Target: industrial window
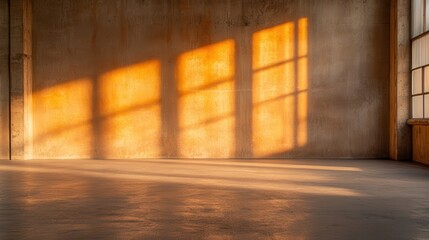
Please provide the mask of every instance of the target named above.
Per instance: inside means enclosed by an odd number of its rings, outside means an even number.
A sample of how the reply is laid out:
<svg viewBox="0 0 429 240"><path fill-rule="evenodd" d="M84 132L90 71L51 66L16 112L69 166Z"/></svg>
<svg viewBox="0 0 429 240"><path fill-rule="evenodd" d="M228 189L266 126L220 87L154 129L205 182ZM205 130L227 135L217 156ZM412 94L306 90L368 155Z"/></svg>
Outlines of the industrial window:
<svg viewBox="0 0 429 240"><path fill-rule="evenodd" d="M412 49L412 68L411 72L412 80L411 86L412 104L412 118L429 118L429 0L412 0L412 21L411 25Z"/></svg>

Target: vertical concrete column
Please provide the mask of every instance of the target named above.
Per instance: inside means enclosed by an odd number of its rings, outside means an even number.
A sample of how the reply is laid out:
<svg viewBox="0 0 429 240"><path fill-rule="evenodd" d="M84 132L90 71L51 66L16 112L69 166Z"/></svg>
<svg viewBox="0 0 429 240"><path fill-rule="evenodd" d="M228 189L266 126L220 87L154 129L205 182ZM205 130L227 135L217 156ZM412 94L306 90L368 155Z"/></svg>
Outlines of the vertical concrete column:
<svg viewBox="0 0 429 240"><path fill-rule="evenodd" d="M10 0L10 89L11 137L11 159L22 159L31 158L32 132L31 108L32 104L32 59L31 55L32 51L31 10L31 0Z"/></svg>
<svg viewBox="0 0 429 240"><path fill-rule="evenodd" d="M9 159L10 148L9 141L9 124L10 126L9 117L9 0L0 0L0 159Z"/></svg>
<svg viewBox="0 0 429 240"><path fill-rule="evenodd" d="M410 65L411 57L410 34L410 22L411 8L409 0L391 0L391 28L390 33L391 37L390 66L390 158L397 160L407 160L411 159L411 128L406 124L410 116L410 86L411 82Z"/></svg>

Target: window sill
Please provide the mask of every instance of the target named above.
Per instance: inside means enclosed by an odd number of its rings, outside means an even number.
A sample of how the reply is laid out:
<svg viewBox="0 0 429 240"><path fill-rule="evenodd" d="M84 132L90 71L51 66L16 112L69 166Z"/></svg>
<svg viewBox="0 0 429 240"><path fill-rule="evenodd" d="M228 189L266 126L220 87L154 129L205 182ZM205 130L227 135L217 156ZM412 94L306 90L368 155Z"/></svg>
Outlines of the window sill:
<svg viewBox="0 0 429 240"><path fill-rule="evenodd" d="M407 124L412 125L429 125L429 119L409 119L408 121L407 119Z"/></svg>

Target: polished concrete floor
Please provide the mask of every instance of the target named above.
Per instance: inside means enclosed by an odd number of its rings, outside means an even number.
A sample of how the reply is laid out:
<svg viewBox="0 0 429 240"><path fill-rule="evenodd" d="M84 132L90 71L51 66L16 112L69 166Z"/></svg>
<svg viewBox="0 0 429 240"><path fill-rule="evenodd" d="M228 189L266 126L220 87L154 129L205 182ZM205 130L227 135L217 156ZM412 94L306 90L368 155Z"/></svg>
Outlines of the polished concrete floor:
<svg viewBox="0 0 429 240"><path fill-rule="evenodd" d="M418 165L384 160L186 160L36 160L26 161L0 161L0 239L429 239L429 168Z"/></svg>

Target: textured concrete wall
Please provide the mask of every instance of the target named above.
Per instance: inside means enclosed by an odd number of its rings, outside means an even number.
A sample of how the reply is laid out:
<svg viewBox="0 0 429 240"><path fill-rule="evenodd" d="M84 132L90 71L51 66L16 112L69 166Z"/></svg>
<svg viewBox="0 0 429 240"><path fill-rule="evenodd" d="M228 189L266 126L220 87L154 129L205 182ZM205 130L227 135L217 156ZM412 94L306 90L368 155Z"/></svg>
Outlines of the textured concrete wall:
<svg viewBox="0 0 429 240"><path fill-rule="evenodd" d="M177 1L158 0L148 1L130 1L38 0L33 6L33 158L124 158L169 157L351 157L359 158L387 157L389 152L389 0L346 1L342 0L282 1L195 0Z"/></svg>
<svg viewBox="0 0 429 240"><path fill-rule="evenodd" d="M0 0L0 66L0 159L9 159L9 11L8 0Z"/></svg>
<svg viewBox="0 0 429 240"><path fill-rule="evenodd" d="M27 159L32 158L32 151L31 147L33 142L32 133L32 123L31 119L33 111L31 110L32 102L32 67L31 63L32 53L31 49L32 45L32 33L31 29L32 23L31 18L32 10L31 6L32 0L17 0L13 1L9 1L10 23L10 56L9 60L10 78L10 148L10 159Z"/></svg>

